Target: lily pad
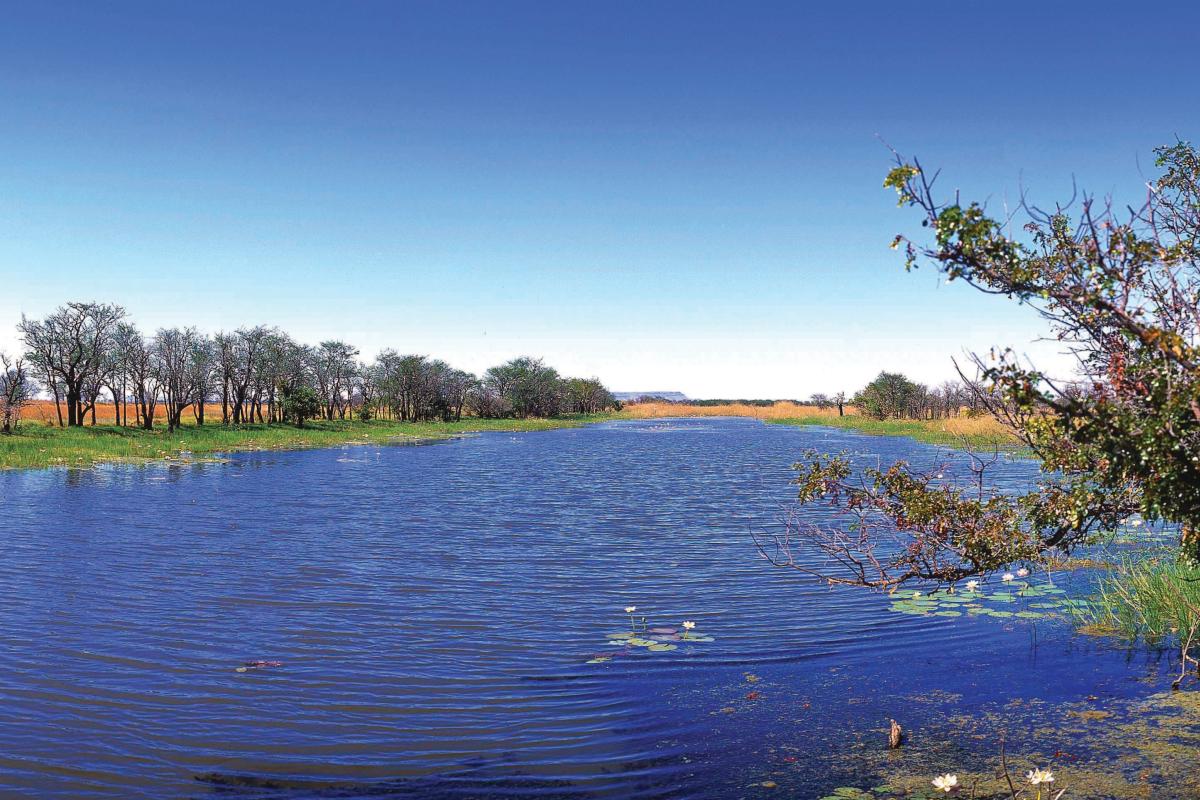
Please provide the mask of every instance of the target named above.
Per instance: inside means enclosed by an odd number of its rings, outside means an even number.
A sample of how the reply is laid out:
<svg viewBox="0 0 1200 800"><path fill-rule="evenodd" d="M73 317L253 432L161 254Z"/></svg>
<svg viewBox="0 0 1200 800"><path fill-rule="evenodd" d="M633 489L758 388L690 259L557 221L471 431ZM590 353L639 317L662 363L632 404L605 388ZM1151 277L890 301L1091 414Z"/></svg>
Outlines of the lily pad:
<svg viewBox="0 0 1200 800"><path fill-rule="evenodd" d="M871 794L860 789L852 787L839 787L833 791L832 797L839 798L839 800L871 800Z"/></svg>
<svg viewBox="0 0 1200 800"><path fill-rule="evenodd" d="M938 611L934 613L934 616L945 617L957 617L962 615L962 611L950 610L945 610L943 611Z"/></svg>
<svg viewBox="0 0 1200 800"><path fill-rule="evenodd" d="M925 616L931 613L932 609L927 609L914 606L906 606L894 605L889 609L895 612L903 614L919 616Z"/></svg>
<svg viewBox="0 0 1200 800"><path fill-rule="evenodd" d="M677 645L673 644L659 643L653 643L648 646L647 650L654 652L663 652L677 649Z"/></svg>

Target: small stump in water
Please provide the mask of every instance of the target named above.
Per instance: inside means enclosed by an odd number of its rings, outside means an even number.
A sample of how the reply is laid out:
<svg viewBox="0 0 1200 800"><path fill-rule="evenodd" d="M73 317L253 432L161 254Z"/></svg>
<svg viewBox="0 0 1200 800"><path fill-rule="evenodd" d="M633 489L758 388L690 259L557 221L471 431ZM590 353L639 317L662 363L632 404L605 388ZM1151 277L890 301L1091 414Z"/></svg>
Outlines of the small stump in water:
<svg viewBox="0 0 1200 800"><path fill-rule="evenodd" d="M888 740L888 745L889 749L898 749L903 742L904 735L903 730L899 723L898 724L893 718L890 722L890 726Z"/></svg>

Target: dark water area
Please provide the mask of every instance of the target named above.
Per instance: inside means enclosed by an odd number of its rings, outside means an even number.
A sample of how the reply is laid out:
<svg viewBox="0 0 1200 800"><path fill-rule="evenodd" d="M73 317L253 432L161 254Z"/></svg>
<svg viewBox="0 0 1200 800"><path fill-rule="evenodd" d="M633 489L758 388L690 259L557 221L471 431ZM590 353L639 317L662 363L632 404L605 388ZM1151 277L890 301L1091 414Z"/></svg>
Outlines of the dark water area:
<svg viewBox="0 0 1200 800"><path fill-rule="evenodd" d="M855 590L832 590L759 559L748 532L772 525L792 495L790 466L807 448L854 451L861 463L899 459L932 464L938 451L908 440L729 419L625 422L529 434L488 434L422 447L363 447L233 456L230 463L0 474L0 796L57 798L544 797L621 798L819 797L833 787L871 778L889 717L901 718L914 737L934 734L945 715L979 715L1026 697L1052 704L1137 696L1168 666L1074 634L1063 622L906 616L889 611L886 597ZM707 641L586 662L613 649L605 635L628 630L627 604L655 626L693 620ZM1036 473L1029 462L1006 461L992 477L1016 490ZM990 752L992 741L962 743L962 760ZM255 659L281 664L236 671Z"/></svg>

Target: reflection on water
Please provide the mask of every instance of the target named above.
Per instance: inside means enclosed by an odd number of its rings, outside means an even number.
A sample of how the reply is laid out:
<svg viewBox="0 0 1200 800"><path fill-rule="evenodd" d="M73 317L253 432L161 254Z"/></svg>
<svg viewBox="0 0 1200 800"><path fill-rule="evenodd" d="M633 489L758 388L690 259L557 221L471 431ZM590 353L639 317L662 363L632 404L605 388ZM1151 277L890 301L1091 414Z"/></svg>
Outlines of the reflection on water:
<svg viewBox="0 0 1200 800"><path fill-rule="evenodd" d="M747 530L771 522L791 496L789 465L808 447L855 450L863 460L931 462L935 451L907 440L713 419L631 422L521 435L490 434L419 448L360 448L238 455L222 464L0 474L5 557L0 562L0 789L43 797L517 797L756 797L766 777L804 798L863 773L882 723L898 716L915 732L950 712L967 715L1026 696L1057 703L1132 693L1151 667L1076 638L1053 622L899 615L875 594L826 589L757 559ZM628 604L660 626L692 621L710 639L589 664L613 633L629 630ZM1026 462L1000 464L996 479L1015 489L1035 472ZM236 671L255 660L281 663Z"/></svg>

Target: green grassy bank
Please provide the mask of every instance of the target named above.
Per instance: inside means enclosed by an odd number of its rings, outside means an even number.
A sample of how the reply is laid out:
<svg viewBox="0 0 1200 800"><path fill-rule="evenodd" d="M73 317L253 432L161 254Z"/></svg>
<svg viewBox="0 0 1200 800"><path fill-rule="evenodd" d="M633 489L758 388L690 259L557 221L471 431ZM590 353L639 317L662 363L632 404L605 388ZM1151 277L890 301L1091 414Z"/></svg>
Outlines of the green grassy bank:
<svg viewBox="0 0 1200 800"><path fill-rule="evenodd" d="M242 451L299 449L355 444L384 444L406 440L439 439L479 431L534 431L577 426L617 418L612 414L566 416L550 419L465 419L459 422L408 423L388 420L354 421L310 421L302 428L284 424L225 426L219 424L187 425L168 435L164 425L152 431L108 425L65 428L23 423L13 435L0 436L0 469L21 469L55 467L85 468L101 463L142 463L170 459L201 459L219 454Z"/></svg>
<svg viewBox="0 0 1200 800"><path fill-rule="evenodd" d="M974 449L988 449L997 448L1008 451L1021 450L1021 444L1012 434L995 420L989 417L959 417L935 420L880 420L858 415L834 416L828 414L766 420L773 424L798 425L820 425L874 435L909 437L921 442L948 447L961 447L965 445Z"/></svg>

